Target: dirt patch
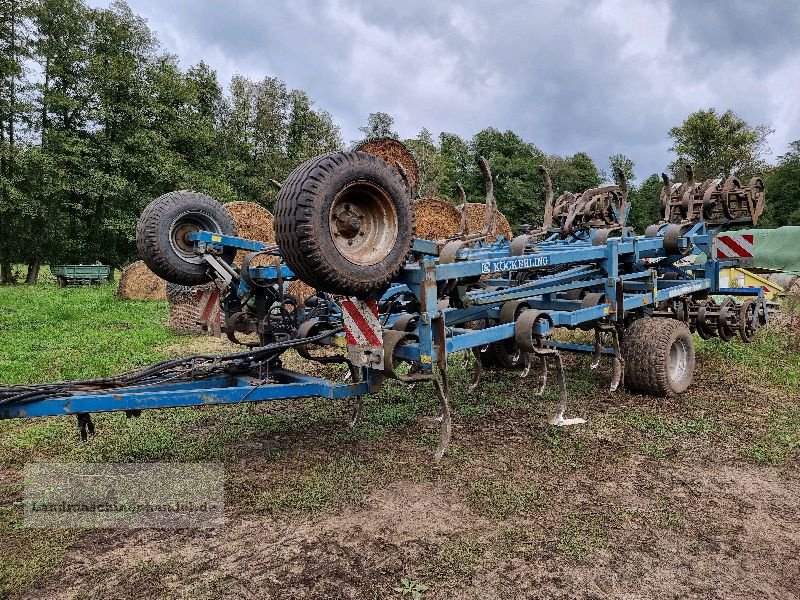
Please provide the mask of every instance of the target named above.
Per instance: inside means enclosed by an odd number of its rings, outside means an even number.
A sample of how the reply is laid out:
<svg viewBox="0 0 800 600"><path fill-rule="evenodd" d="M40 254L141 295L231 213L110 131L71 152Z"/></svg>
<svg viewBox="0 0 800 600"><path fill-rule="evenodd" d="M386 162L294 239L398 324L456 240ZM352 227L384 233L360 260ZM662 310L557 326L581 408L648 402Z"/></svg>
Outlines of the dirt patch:
<svg viewBox="0 0 800 600"><path fill-rule="evenodd" d="M403 576L431 587L425 598L498 598L521 597L576 598L789 598L800 583L800 559L796 553L800 532L796 503L800 488L797 480L787 481L753 467L731 466L711 470L697 465L653 469L653 465L633 457L624 462L624 481L591 483L576 503L567 496L532 518L487 519L478 516L447 482L396 482L366 497L361 506L320 518L288 522L269 518L236 520L223 530L167 532L93 532L84 537L70 552L59 574L22 597L29 598L65 598L87 595L97 598L127 597L126 590L141 595L168 597L352 598L399 597L395 590Z"/></svg>

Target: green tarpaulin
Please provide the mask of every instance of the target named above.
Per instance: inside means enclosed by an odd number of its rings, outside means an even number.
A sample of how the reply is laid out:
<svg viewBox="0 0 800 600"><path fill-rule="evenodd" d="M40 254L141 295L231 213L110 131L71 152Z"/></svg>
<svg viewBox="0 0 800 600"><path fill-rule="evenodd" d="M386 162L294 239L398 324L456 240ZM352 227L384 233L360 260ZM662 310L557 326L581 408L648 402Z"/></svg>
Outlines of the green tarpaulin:
<svg viewBox="0 0 800 600"><path fill-rule="evenodd" d="M755 229L731 232L733 234L752 234L754 238L754 254L753 267L786 272L800 275L800 226L785 226L775 229Z"/></svg>

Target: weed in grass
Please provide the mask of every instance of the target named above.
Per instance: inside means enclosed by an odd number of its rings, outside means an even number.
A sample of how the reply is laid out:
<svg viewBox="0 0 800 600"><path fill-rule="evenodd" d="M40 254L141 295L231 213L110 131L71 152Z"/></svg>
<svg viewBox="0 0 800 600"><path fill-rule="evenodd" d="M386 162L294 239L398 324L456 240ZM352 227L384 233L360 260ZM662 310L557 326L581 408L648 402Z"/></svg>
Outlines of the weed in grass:
<svg viewBox="0 0 800 600"><path fill-rule="evenodd" d="M765 329L758 332L753 342L748 344L742 342L737 338L728 344L716 338L709 340L695 340L698 357L702 359L706 357L722 357L727 361L741 365L752 372L755 380L768 381L780 386L795 389L800 388L800 349L797 344L797 334L790 331L780 331L773 329Z"/></svg>
<svg viewBox="0 0 800 600"><path fill-rule="evenodd" d="M674 529L680 526L681 520L680 514L673 510L665 508L657 512L657 522L662 528Z"/></svg>
<svg viewBox="0 0 800 600"><path fill-rule="evenodd" d="M336 509L347 503L359 500L364 496L367 479L367 468L352 456L346 456L312 468L307 471L300 467L286 473L298 473L295 478L278 484L260 495L255 501L255 510L272 515L287 514L293 515L316 514Z"/></svg>
<svg viewBox="0 0 800 600"><path fill-rule="evenodd" d="M770 416L767 430L756 442L743 448L743 455L757 464L775 465L784 463L800 446L800 408L793 408L787 410L773 411Z"/></svg>
<svg viewBox="0 0 800 600"><path fill-rule="evenodd" d="M548 452L548 456L554 460L557 464L563 467L582 468L584 465L582 458L586 455L587 449L586 444L576 437L579 432L558 427L545 427L543 431L542 441Z"/></svg>
<svg viewBox="0 0 800 600"><path fill-rule="evenodd" d="M566 519L566 523L559 533L556 539L556 547L559 552L575 560L581 561L591 552L605 546L606 541L603 529L603 519L601 515L593 514L572 514Z"/></svg>
<svg viewBox="0 0 800 600"><path fill-rule="evenodd" d="M407 578L401 578L399 586L394 588L394 591L398 592L402 596L410 596L414 600L421 600L430 588L430 586Z"/></svg>
<svg viewBox="0 0 800 600"><path fill-rule="evenodd" d="M661 459L665 457L667 448L658 444L648 441L643 444L642 448L642 452L646 455L654 459Z"/></svg>
<svg viewBox="0 0 800 600"><path fill-rule="evenodd" d="M469 498L471 505L481 513L494 519L505 519L513 515L526 515L538 511L542 505L541 493L538 487L530 483L509 481L498 481L485 478L472 482Z"/></svg>
<svg viewBox="0 0 800 600"><path fill-rule="evenodd" d="M704 418L690 419L663 419L651 414L645 413L639 410L634 409L625 412L619 418L619 422L626 426L631 427L641 432L658 437L669 439L678 437L682 435L704 435L722 430L719 424Z"/></svg>
<svg viewBox="0 0 800 600"><path fill-rule="evenodd" d="M474 535L468 535L460 537L441 546L429 561L426 571L431 579L457 580L461 583L468 582L472 577L486 549L486 541Z"/></svg>
<svg viewBox="0 0 800 600"><path fill-rule="evenodd" d="M44 532L36 530L25 530L25 534L13 534L14 550L0 552L0 598L7 598L35 583L43 574L51 570L60 563L67 548L75 538L75 534L70 530L51 530ZM6 540L7 544L12 540Z"/></svg>

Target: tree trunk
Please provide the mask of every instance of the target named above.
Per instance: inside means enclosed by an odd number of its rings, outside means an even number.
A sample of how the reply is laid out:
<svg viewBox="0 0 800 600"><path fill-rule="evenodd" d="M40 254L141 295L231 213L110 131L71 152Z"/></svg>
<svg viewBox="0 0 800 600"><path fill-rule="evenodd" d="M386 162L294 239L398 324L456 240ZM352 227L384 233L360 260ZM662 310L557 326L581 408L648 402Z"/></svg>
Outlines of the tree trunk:
<svg viewBox="0 0 800 600"><path fill-rule="evenodd" d="M8 261L2 261L0 264L0 284L9 284L13 283L12 264Z"/></svg>
<svg viewBox="0 0 800 600"><path fill-rule="evenodd" d="M38 282L38 278L40 270L41 262L38 256L32 259L28 264L28 268L25 283L28 284L34 285Z"/></svg>

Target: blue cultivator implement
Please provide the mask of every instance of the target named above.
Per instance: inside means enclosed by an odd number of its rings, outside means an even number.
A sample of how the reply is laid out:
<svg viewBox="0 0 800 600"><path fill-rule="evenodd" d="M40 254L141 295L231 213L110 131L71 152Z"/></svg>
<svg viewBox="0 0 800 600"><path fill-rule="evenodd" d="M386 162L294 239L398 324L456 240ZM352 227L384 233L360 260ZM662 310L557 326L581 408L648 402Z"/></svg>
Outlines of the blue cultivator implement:
<svg viewBox="0 0 800 600"><path fill-rule="evenodd" d="M495 208L489 165L479 160L486 182L486 209L483 230L433 241L414 238L411 184L405 170L361 151L318 156L297 168L283 184L276 205L276 245L238 238L229 216L214 199L194 192L172 192L153 201L142 214L137 237L140 254L153 271L167 280L188 286L217 281L228 338L243 345L243 351L221 356L197 355L163 362L110 378L0 388L0 419L74 414L84 437L93 431L90 413L122 410L133 416L146 409L262 401L315 396L352 401L354 421L360 417L362 395L377 391L387 377L406 382L432 381L440 401L441 437L435 458L443 456L451 434L447 365L453 353L474 352L474 387L479 384L483 364L520 369L523 375L538 378L530 389L541 394L554 369L561 399L549 423L564 425L583 421L568 417L563 351L591 353L593 368L604 356L613 361L612 391L623 383L632 390L658 395L680 394L691 384L694 365L693 330L704 338L716 336L729 341L737 332L746 343L768 319L768 307L760 288L719 288L719 269L737 264L737 258L716 258L715 236L730 224L755 224L763 207L763 186L758 179L745 188L736 180L671 185L667 180L662 195L663 220L638 237L626 224L629 208L626 182L554 198L547 171L541 169L548 193L543 225L511 240L491 238ZM292 347L308 361L348 364L350 376L346 382L311 377L282 368L281 355ZM553 336L557 327L594 332L593 343L572 343ZM285 292L289 281L299 278L316 289L315 295L300 299ZM240 269L231 265L235 253L249 251Z"/></svg>

